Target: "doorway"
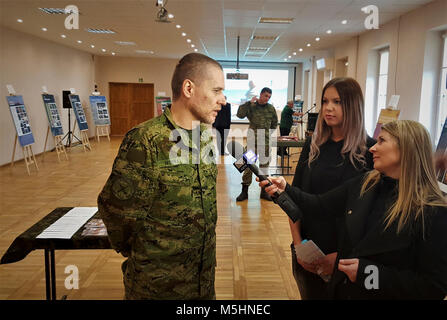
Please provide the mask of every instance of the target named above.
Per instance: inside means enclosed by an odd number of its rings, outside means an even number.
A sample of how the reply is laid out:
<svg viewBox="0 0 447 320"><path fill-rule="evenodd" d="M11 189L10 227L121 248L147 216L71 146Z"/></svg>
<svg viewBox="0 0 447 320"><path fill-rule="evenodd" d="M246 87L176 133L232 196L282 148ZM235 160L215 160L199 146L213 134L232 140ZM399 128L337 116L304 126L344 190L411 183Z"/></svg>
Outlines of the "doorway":
<svg viewBox="0 0 447 320"><path fill-rule="evenodd" d="M110 82L109 85L110 107L111 127L111 135L116 136L123 136L133 127L154 117L154 84L134 83L114 83Z"/></svg>

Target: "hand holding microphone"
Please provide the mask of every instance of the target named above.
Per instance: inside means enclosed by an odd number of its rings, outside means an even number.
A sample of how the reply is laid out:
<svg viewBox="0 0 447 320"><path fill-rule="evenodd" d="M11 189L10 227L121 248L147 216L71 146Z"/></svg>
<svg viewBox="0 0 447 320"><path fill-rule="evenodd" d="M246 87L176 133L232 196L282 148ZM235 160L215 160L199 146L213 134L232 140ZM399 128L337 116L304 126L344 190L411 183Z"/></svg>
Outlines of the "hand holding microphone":
<svg viewBox="0 0 447 320"><path fill-rule="evenodd" d="M284 190L286 186L286 182L283 177L275 178L271 178L272 182L264 175L260 174L259 169L255 164L257 156L250 150L244 153L244 149L241 144L235 141L232 141L227 144L227 148L231 153L231 154L236 160L234 166L241 172L248 168L256 175L261 187L266 187L266 190L272 198L275 203L279 205L294 223L302 218L302 214L300 210Z"/></svg>
<svg viewBox="0 0 447 320"><path fill-rule="evenodd" d="M261 180L261 182L259 178L255 178L257 179L255 180L259 182L259 186L265 190L270 196L274 196L275 194L279 194L283 192L284 192L287 183L283 176L279 177L275 177L277 178L269 177L268 176L267 180Z"/></svg>

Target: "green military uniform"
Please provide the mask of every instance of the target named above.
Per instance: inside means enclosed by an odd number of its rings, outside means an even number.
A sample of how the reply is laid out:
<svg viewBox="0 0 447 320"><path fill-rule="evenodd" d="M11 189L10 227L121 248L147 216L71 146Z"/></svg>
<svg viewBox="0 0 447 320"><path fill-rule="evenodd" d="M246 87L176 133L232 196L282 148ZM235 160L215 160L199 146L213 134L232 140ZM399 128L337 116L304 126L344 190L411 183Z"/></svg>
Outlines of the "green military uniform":
<svg viewBox="0 0 447 320"><path fill-rule="evenodd" d="M254 136L248 132L247 141L249 146L254 144L255 148L254 152L259 156L261 168L268 168L270 161L270 150L269 146L270 138L270 129L276 129L278 124L278 120L275 108L269 103L262 105L249 101L239 106L237 114L240 119L247 117L249 121L249 129L254 130ZM242 185L250 185L252 181L252 173L249 169L245 169L242 179ZM258 133L261 134L257 129L264 129L264 141L258 141Z"/></svg>
<svg viewBox="0 0 447 320"><path fill-rule="evenodd" d="M282 111L281 116L280 124L280 128L284 129L288 129L290 133L290 130L293 124L293 118L294 110L287 105L286 105Z"/></svg>
<svg viewBox="0 0 447 320"><path fill-rule="evenodd" d="M216 191L217 168L214 160L206 163L201 159L197 161L199 156L208 150L211 157L215 155L212 145L212 138L205 126L200 125L200 148L185 134L186 130L176 139L170 137L172 130L180 128L172 121L171 109L167 108L162 115L138 125L127 133L121 145L110 176L98 198L99 212L107 227L109 238L113 248L128 258L122 265L126 299L215 299L214 283L216 260L216 240L215 229L217 220ZM184 156L171 161L173 153L182 152Z"/></svg>

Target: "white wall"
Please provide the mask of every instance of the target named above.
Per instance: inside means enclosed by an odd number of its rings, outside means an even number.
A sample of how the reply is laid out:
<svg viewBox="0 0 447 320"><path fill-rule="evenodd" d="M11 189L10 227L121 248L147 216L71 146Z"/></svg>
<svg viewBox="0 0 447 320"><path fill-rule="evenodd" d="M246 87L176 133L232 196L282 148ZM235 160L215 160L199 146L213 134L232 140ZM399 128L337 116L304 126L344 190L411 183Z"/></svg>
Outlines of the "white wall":
<svg viewBox="0 0 447 320"><path fill-rule="evenodd" d="M401 16L401 17L381 26L379 30L372 30L359 35L358 41L354 38L335 47L335 60L347 56L349 61L348 75L357 79L365 93L368 71L368 59L370 52L382 46L389 45L390 49L387 94L387 100L394 94L400 94L399 109L401 109L400 119L407 119L421 121L428 129L432 130L429 117L422 116L425 114L431 114L434 108L435 99L422 98L423 93L424 61L427 61L427 66L431 64L426 60L434 58L426 54L427 45L433 46L430 42L433 29L441 30L447 28L447 0L437 0ZM366 120L370 129L375 127L376 119L371 118L372 110L366 110L366 114L371 115ZM436 81L433 77L440 75L432 75L432 81Z"/></svg>
<svg viewBox="0 0 447 320"><path fill-rule="evenodd" d="M0 166L11 161L14 141L16 132L6 99L7 93L6 84L12 84L17 94L23 96L35 142L32 147L35 154L42 153L48 126L48 122L42 99L42 86L46 86L49 92L55 95L65 134L68 129L68 118L67 109L62 109L62 91L75 88L88 117L89 129L89 135L93 137L94 131L88 98L94 87L94 60L91 54L80 51L6 28L0 26L0 68L1 72L0 89L0 146ZM54 148L54 144L51 133L46 146L47 150ZM19 144L16 151L15 159L23 159L23 155ZM74 114L71 115L72 123L74 120ZM74 133L79 137L79 131Z"/></svg>

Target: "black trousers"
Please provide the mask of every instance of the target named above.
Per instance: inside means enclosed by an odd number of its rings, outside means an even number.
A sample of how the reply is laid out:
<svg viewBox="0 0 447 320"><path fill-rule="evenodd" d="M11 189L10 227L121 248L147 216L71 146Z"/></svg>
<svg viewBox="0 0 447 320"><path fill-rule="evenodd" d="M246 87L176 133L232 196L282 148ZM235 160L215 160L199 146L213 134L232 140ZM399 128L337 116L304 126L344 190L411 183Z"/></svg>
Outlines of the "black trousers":
<svg viewBox="0 0 447 320"><path fill-rule="evenodd" d="M286 128L280 127L280 135L283 136L288 136L291 130L290 128ZM282 154L287 155L287 148L285 147L280 147L282 148L277 152L281 155ZM281 150L281 149L282 149L282 153Z"/></svg>
<svg viewBox="0 0 447 320"><path fill-rule="evenodd" d="M217 146L219 150L221 156L225 154L225 150L226 142L229 132L230 129L229 128L219 127L215 127L216 131Z"/></svg>

